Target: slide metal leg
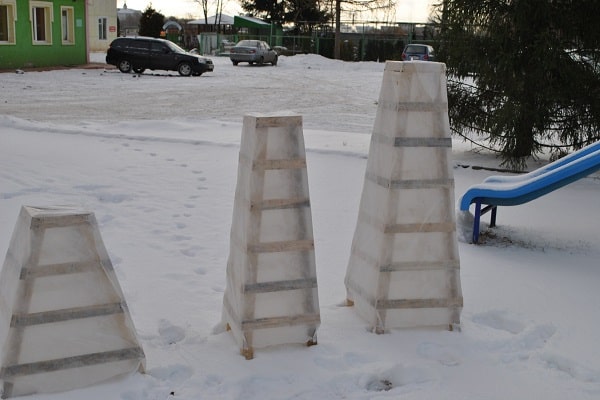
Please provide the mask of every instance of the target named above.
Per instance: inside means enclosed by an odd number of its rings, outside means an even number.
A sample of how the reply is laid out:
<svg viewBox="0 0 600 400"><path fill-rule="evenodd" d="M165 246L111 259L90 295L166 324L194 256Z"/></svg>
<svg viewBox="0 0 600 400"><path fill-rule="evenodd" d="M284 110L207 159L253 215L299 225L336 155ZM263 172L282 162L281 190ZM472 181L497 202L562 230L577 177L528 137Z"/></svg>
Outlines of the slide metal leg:
<svg viewBox="0 0 600 400"><path fill-rule="evenodd" d="M477 245L480 232L480 224L481 216L491 211L490 227L496 227L497 206L491 205L487 205L483 210L481 202L475 202L474 226L473 227L473 235L472 242Z"/></svg>
<svg viewBox="0 0 600 400"><path fill-rule="evenodd" d="M479 231L480 226L481 208L481 204L480 202L476 202L475 207L474 221L473 230L473 243L476 244L478 243Z"/></svg>
<svg viewBox="0 0 600 400"><path fill-rule="evenodd" d="M495 227L496 225L497 205L496 207L495 205L492 209L491 213L490 226L491 227Z"/></svg>

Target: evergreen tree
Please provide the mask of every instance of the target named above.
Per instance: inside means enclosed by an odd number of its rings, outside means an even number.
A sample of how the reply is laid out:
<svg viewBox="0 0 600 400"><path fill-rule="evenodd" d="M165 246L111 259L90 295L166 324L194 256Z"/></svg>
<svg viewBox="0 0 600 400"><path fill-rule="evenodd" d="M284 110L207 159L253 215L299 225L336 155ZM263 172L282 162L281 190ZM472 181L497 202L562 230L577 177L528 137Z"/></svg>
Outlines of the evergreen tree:
<svg viewBox="0 0 600 400"><path fill-rule="evenodd" d="M504 164L516 169L525 169L526 158L537 154L549 146L553 151L579 148L600 138L600 31L596 26L600 5L597 0L443 0L437 7L437 21L440 25L438 59L446 63L449 77L448 86L449 116L452 129L455 133L487 138L493 149L500 152Z"/></svg>
<svg viewBox="0 0 600 400"><path fill-rule="evenodd" d="M320 0L242 0L241 5L244 10L268 21L273 21L281 24L286 23L293 23L296 27L301 23L306 23L313 25L320 23L327 23L330 19L330 15L326 9L322 7Z"/></svg>
<svg viewBox="0 0 600 400"><path fill-rule="evenodd" d="M139 24L139 34L142 36L156 37L156 38L160 37L163 26L165 22L165 16L153 9L151 2L143 12Z"/></svg>
<svg viewBox="0 0 600 400"><path fill-rule="evenodd" d="M288 0L285 6L285 20L295 23L294 24L297 28L301 25L308 26L310 31L315 25L326 24L330 19L330 13L321 8L321 3L317 0Z"/></svg>
<svg viewBox="0 0 600 400"><path fill-rule="evenodd" d="M284 17L285 11L285 1L269 0L242 0L241 5L243 9L259 18L262 18L268 21L274 21L287 22Z"/></svg>

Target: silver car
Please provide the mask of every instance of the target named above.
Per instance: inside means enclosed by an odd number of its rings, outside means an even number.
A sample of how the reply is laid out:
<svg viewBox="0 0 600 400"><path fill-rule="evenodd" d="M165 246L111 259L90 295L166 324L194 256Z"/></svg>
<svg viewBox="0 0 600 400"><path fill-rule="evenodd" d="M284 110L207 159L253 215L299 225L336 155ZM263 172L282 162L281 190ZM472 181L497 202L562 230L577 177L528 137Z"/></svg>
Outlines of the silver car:
<svg viewBox="0 0 600 400"><path fill-rule="evenodd" d="M230 59L235 67L240 62L247 62L251 65L255 63L259 64L270 63L274 66L277 64L278 59L278 55L266 42L258 40L240 40L235 46L230 49Z"/></svg>
<svg viewBox="0 0 600 400"><path fill-rule="evenodd" d="M421 44L408 44L405 48L401 55L402 60L405 61L419 60L424 61L435 61L435 55L433 47L429 45Z"/></svg>

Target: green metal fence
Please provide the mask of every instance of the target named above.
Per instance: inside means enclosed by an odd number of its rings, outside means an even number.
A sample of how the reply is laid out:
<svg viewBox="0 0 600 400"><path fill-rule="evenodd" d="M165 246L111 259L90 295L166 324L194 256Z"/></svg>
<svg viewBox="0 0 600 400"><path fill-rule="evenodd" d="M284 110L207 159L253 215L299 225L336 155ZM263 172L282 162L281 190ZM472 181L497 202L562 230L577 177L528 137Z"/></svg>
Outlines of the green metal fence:
<svg viewBox="0 0 600 400"><path fill-rule="evenodd" d="M239 33L230 35L218 34L199 34L200 53L216 55L228 55L230 47L240 40L249 39L262 40L277 48L278 52L283 55L306 54L317 54L330 58L334 58L335 37L332 32L322 33L316 32L310 35L272 34L254 35ZM400 60L402 51L407 44L414 43L431 43L433 38L422 35L417 35L410 31L399 34L341 33L340 48L340 56L343 61L374 61L383 62L387 60ZM205 44L210 41L210 45Z"/></svg>

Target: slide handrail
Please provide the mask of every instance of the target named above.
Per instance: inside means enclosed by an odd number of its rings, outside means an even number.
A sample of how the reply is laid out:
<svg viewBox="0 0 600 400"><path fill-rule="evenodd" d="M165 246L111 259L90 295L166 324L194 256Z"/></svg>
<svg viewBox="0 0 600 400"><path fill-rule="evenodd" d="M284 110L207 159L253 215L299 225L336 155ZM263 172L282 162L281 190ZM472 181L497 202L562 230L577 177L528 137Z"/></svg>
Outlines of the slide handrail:
<svg viewBox="0 0 600 400"><path fill-rule="evenodd" d="M460 209L464 211L469 209L470 204L477 203L497 206L501 205L519 205L530 201L584 177L600 169L600 142L597 142L550 164L522 176L514 177L500 177L504 179L486 179L483 183L471 186L460 199Z"/></svg>
<svg viewBox="0 0 600 400"><path fill-rule="evenodd" d="M564 165L572 162L600 149L600 141L584 147L555 161L528 173L517 175L508 176L504 175L495 175L485 178L483 182L514 182L527 180L551 170L556 169Z"/></svg>

